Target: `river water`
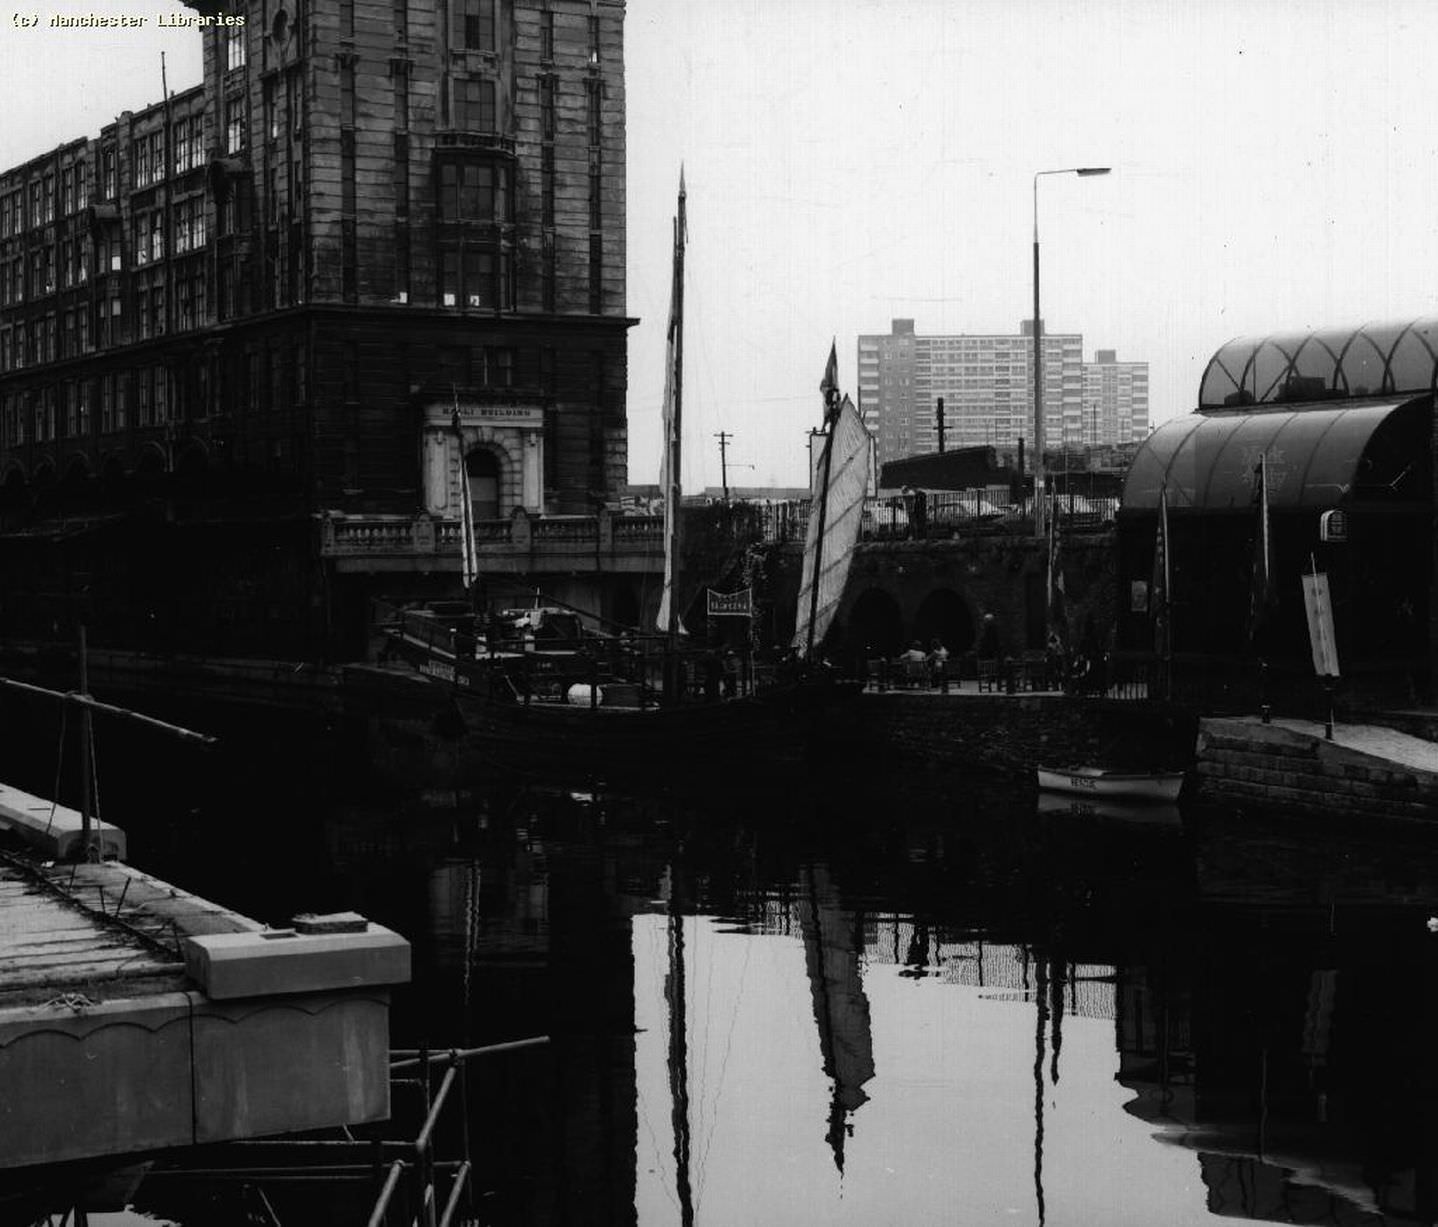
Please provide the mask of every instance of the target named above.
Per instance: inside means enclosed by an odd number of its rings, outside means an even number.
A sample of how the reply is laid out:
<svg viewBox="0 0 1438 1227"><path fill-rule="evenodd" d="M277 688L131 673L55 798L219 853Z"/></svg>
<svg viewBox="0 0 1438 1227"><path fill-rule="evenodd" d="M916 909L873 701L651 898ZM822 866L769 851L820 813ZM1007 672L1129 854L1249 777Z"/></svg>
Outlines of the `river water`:
<svg viewBox="0 0 1438 1227"><path fill-rule="evenodd" d="M953 773L838 766L823 778L765 778L715 765L714 778L664 790L588 779L497 776L461 789L439 779L380 789L347 754L272 728L218 758L174 758L164 774L111 768L110 804L128 815L133 863L276 925L297 911L355 909L413 942L415 981L394 994L393 1043L446 1049L548 1035L546 1046L475 1061L466 1088L479 1222L514 1224L1190 1224L1223 1217L1294 1223L1430 1223L1438 1212L1438 1065L1433 1054L1438 842L1425 830L1193 810L1116 814L1038 805L1034 792ZM146 1184L126 1222L254 1222L252 1193L169 1178ZM364 1221L343 1198L303 1188L270 1191L282 1223ZM397 1135L413 1136L412 1105L396 1092Z"/></svg>

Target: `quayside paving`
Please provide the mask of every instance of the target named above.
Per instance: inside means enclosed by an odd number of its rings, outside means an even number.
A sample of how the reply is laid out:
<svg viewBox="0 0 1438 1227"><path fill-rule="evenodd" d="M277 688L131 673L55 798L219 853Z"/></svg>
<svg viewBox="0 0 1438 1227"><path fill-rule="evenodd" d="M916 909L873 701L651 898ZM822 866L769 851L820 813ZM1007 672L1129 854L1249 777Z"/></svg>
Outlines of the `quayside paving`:
<svg viewBox="0 0 1438 1227"><path fill-rule="evenodd" d="M409 980L410 948L403 938L358 916L298 917L291 928L272 929L114 860L66 863L25 849L0 852L0 1133L0 1168L23 1168L75 1160L128 1157L185 1146L381 1120L389 1116L389 987ZM0 817L11 847L25 838L24 828Z"/></svg>

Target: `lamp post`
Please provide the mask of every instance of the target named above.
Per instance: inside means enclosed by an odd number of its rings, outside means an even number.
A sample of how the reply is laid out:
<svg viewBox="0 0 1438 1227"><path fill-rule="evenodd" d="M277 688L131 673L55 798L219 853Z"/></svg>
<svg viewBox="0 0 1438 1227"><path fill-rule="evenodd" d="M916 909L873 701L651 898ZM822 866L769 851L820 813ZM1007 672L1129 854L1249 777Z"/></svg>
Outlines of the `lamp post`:
<svg viewBox="0 0 1438 1227"><path fill-rule="evenodd" d="M1042 360L1042 329L1040 299L1040 253L1038 231L1038 179L1044 175L1073 174L1083 177L1106 175L1111 172L1109 167L1073 167L1035 172L1033 180L1033 319L1032 323L1034 387L1034 439L1033 458L1035 521L1035 535L1042 537L1044 533L1044 510L1043 505L1045 433L1044 424Z"/></svg>

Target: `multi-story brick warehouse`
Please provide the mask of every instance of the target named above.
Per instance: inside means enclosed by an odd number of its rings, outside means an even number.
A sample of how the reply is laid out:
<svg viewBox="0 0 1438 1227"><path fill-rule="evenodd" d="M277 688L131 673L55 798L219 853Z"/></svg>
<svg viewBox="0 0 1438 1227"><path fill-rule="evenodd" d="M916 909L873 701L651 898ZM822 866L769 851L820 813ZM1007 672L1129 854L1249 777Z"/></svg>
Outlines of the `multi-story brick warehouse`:
<svg viewBox="0 0 1438 1227"><path fill-rule="evenodd" d="M457 575L445 523L457 517L460 462L468 465L477 515L496 522L585 513L617 498L626 476L625 143L623 0L190 0L204 46L204 83L0 174L0 485L4 492L3 613L12 632L89 617L98 635L132 639L139 627L178 645L304 649L324 641L339 607L422 588L424 574ZM530 542L527 564L509 557L503 568L530 581L544 565ZM608 604L599 582L581 596ZM464 445L451 426L458 400Z"/></svg>

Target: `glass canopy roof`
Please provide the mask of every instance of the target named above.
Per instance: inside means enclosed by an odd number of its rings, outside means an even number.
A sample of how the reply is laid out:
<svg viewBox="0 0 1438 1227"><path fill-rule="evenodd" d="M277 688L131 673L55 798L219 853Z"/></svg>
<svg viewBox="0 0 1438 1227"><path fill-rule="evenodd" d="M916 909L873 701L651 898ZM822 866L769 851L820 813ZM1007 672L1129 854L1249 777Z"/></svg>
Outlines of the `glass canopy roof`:
<svg viewBox="0 0 1438 1227"><path fill-rule="evenodd" d="M1210 361L1200 382L1199 409L1234 408L1249 405L1317 401L1346 397L1382 396L1433 391L1438 375L1438 319L1426 318L1404 323L1370 324L1355 328L1234 339L1220 348Z"/></svg>
<svg viewBox="0 0 1438 1227"><path fill-rule="evenodd" d="M1394 419L1402 434L1389 440L1394 446L1369 446L1376 431L1402 406L1397 402L1294 410L1268 410L1221 414L1192 413L1159 426L1139 450L1126 478L1122 501L1125 510L1156 507L1163 486L1170 509L1245 510L1253 505L1255 472L1260 454L1266 455L1269 504L1275 508L1331 508L1347 498L1358 484L1365 489L1364 497L1408 494L1413 458L1411 439L1421 441L1426 402L1420 401Z"/></svg>

